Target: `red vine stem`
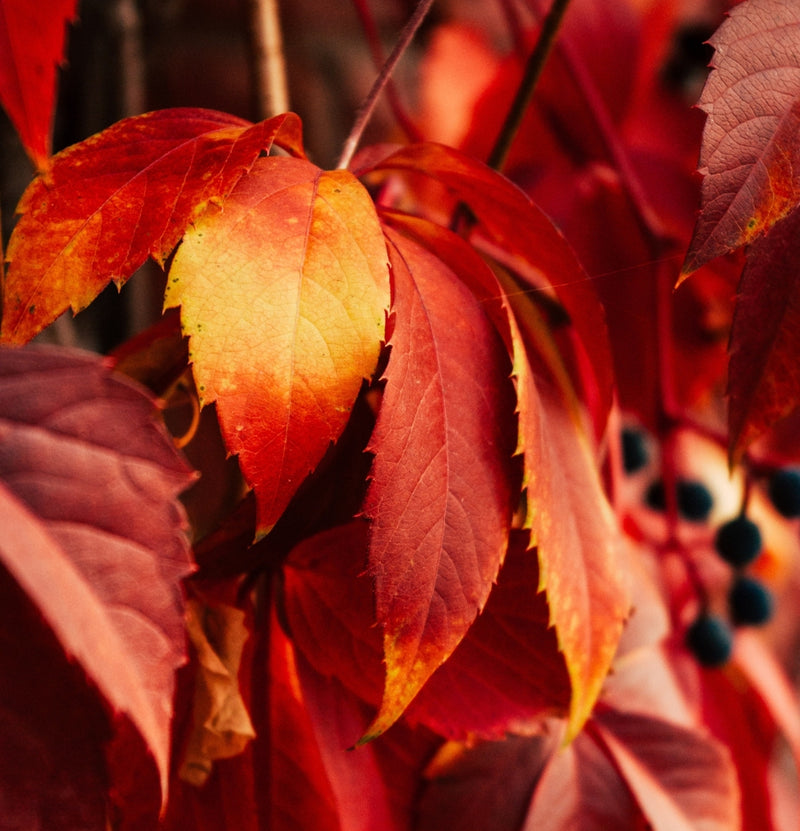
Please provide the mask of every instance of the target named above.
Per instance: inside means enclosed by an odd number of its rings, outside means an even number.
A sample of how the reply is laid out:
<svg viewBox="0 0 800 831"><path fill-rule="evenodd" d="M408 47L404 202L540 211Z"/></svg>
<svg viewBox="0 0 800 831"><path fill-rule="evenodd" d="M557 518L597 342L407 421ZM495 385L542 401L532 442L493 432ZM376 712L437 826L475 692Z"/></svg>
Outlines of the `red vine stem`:
<svg viewBox="0 0 800 831"><path fill-rule="evenodd" d="M412 16L403 29L398 41L381 70L357 115L355 123L345 143L337 168L347 168L353 156L365 129L373 113L378 100L399 60L405 52L432 5L434 0L420 0Z"/></svg>
<svg viewBox="0 0 800 831"><path fill-rule="evenodd" d="M623 186L648 237L659 245L668 239L664 227L652 206L629 158L629 154L623 143L619 140L616 127L606 105L595 84L581 59L576 55L568 42L561 42L560 47L563 56L589 108L604 144Z"/></svg>
<svg viewBox="0 0 800 831"><path fill-rule="evenodd" d="M377 27L373 16L369 8L368 0L354 0L356 10L364 30L374 63L378 69L384 65L385 57ZM389 78L386 84L386 91L387 99L397 123L411 142L417 142L422 140L422 136L416 125L407 113L401 101L395 83Z"/></svg>

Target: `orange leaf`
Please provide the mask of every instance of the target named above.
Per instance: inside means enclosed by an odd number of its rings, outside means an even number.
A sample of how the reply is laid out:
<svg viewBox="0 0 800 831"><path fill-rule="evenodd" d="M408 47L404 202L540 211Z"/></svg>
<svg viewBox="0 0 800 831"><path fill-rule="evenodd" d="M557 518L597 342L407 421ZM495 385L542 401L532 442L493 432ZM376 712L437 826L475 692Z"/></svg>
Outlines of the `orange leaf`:
<svg viewBox="0 0 800 831"><path fill-rule="evenodd" d="M190 356L203 405L215 400L227 449L238 455L243 474L255 492L258 509L257 529L263 535L275 524L299 485L342 432L362 383L375 369L382 341L389 294L386 247L371 199L355 178L346 171L325 172L301 159L262 157L220 208L213 204L186 235L171 268L164 305L181 305L184 332L190 335Z"/></svg>
<svg viewBox="0 0 800 831"><path fill-rule="evenodd" d="M516 325L512 319L519 412L520 447L523 452L528 499L527 524L538 548L540 568L540 588L546 591L550 610L550 624L554 626L572 683L568 736L574 738L591 712L615 654L630 605L629 593L615 519L603 492L595 460L584 433L577 427L561 394L538 372L539 385Z"/></svg>
<svg viewBox="0 0 800 831"><path fill-rule="evenodd" d="M21 216L6 250L9 266L4 287L1 340L14 343L26 343L69 307L76 312L88 306L112 279L119 288L150 255L162 264L180 240L190 221L212 200L224 199L262 151L268 150L274 142L302 156L299 119L290 113L254 125L227 114L195 109L173 109L125 119L102 132L54 156L48 173L35 179L24 193L17 209Z"/></svg>

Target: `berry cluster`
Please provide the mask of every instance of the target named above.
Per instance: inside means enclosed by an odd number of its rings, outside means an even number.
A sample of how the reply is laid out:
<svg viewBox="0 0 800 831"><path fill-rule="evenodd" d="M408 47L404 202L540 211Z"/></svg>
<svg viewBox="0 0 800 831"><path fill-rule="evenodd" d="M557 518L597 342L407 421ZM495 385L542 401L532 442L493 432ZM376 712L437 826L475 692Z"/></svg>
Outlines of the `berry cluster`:
<svg viewBox="0 0 800 831"><path fill-rule="evenodd" d="M764 625L771 619L774 609L773 595L763 582L745 571L762 553L763 541L760 526L747 514L744 506L740 514L720 524L716 530L713 543L714 551L734 572L727 594L727 616L711 613L704 600L702 610L686 630L684 643L702 666L717 667L724 665L731 657L734 627ZM707 521L713 509L712 494L703 482L679 477L675 484L674 504L681 519L696 523ZM784 468L773 472L767 484L767 493L776 510L785 518L800 518L800 468ZM623 465L627 473L638 472L648 465L647 440L642 431L628 428L622 432ZM667 505L667 496L664 481L659 479L651 483L644 493L644 502L651 510L664 511Z"/></svg>
<svg viewBox="0 0 800 831"><path fill-rule="evenodd" d="M743 513L719 525L714 538L714 549L719 556L736 571L728 591L727 600L730 623L735 627L764 625L772 618L774 604L772 594L762 581L743 572L762 552L763 543L761 531L757 523ZM728 622L704 610L687 630L685 641L688 648L702 665L711 667L723 665L729 659L732 646L732 631ZM800 470L784 469L776 472L770 479L768 491L772 503L783 516L792 518L800 516Z"/></svg>

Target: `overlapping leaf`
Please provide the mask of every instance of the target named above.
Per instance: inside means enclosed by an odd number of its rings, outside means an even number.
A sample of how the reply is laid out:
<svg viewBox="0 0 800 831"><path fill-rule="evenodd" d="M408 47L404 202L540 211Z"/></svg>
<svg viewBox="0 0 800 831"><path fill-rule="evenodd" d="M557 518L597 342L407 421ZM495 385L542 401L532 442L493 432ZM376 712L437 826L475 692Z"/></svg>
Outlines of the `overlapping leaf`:
<svg viewBox="0 0 800 831"><path fill-rule="evenodd" d="M514 268L516 274L522 275L520 290L528 290L555 298L563 306L580 347L587 370L585 378L598 398L599 421L604 422L611 400L613 381L611 354L602 308L592 286L570 246L546 215L515 185L478 161L443 145L427 143L400 149L370 167L365 172L399 171L416 175L422 174L444 186L453 202L443 207L453 210L460 203L467 205L478 221L477 245L492 243L487 253L501 256L505 265Z"/></svg>
<svg viewBox="0 0 800 831"><path fill-rule="evenodd" d="M796 210L791 215L777 224L748 251L746 264L740 282L739 295L730 338L730 367L728 384L731 457L738 458L750 442L779 419L794 410L800 403L800 279L796 266L800 252L800 212Z"/></svg>
<svg viewBox="0 0 800 831"><path fill-rule="evenodd" d="M699 828L721 831L739 828L738 788L734 769L724 748L715 741L694 731L650 717L614 712L603 712L596 720L599 736L654 831L694 831Z"/></svg>
<svg viewBox="0 0 800 831"><path fill-rule="evenodd" d="M455 827L470 827L478 819L481 828L497 831L565 831L578 828L588 831L649 827L657 831L726 831L739 828L738 797L734 770L725 749L714 740L691 729L648 716L604 709L573 742L556 750L553 733L532 737L511 736L504 740L462 748L454 747L430 768L433 780L421 802L420 827L427 830L448 822Z"/></svg>
<svg viewBox="0 0 800 831"><path fill-rule="evenodd" d="M223 200L262 152L275 143L296 155L303 156L299 119L289 113L254 125L227 114L195 109L172 109L131 117L54 156L50 168L29 186L17 207L21 216L9 243L7 254L9 264L4 290L1 338L6 342L25 343L67 309L82 310L113 280L119 287L150 255L162 264L177 244L192 219L211 201Z"/></svg>
<svg viewBox="0 0 800 831"><path fill-rule="evenodd" d="M372 522L369 570L376 580L377 621L383 630L387 681L380 712L368 733L376 735L393 723L430 675L451 654L486 601L507 547L515 475L511 459L515 443L513 392L509 380L510 365L503 344L474 295L440 259L419 244L386 228L394 279L392 350L386 373L386 388L370 448L375 456L364 512Z"/></svg>
<svg viewBox="0 0 800 831"><path fill-rule="evenodd" d="M153 402L135 386L111 374L99 359L82 353L34 349L0 351L0 477L3 483L3 526L6 530L0 554L5 565L57 636L65 653L76 660L113 708L131 718L155 759L164 785L167 773L174 670L183 661L184 639L179 580L190 571L184 516L175 495L191 481L190 473L153 417ZM7 632L14 622L4 618L3 627Z"/></svg>
<svg viewBox="0 0 800 831"><path fill-rule="evenodd" d="M0 0L0 104L5 109L18 133L26 150L39 170L46 169L51 151L51 131L55 105L57 68L64 58L67 24L75 18L78 0L53 0L49 2L32 4L26 0Z"/></svg>
<svg viewBox="0 0 800 831"><path fill-rule="evenodd" d="M215 401L227 449L238 455L240 467L256 494L259 532L267 532L279 518L297 488L343 430L363 380L374 373L383 337L389 293L386 247L372 202L361 184L347 171L325 172L303 159L261 158L221 207L212 206L188 231L170 269L165 306L180 305L183 331L190 336L190 357L202 404Z"/></svg>
<svg viewBox="0 0 800 831"><path fill-rule="evenodd" d="M715 49L711 72L698 104L707 113L699 169L703 173L702 208L683 268L685 276L713 258L754 241L800 202L800 145L797 140L800 123L800 6L780 0L750 0L733 8L730 15L710 40Z"/></svg>
<svg viewBox="0 0 800 831"><path fill-rule="evenodd" d="M550 617L571 678L570 734L574 735L590 713L612 661L630 604L615 520L602 489L592 451L580 423L569 380L557 374L561 366L547 327L527 293L518 291L512 281L505 292L499 281L461 240L425 221L394 215L385 218L419 240L459 274L490 315L513 357L519 419L519 450L523 457L528 509L525 521L538 547L540 570L539 586L546 592ZM499 301L505 296L506 309Z"/></svg>
<svg viewBox="0 0 800 831"><path fill-rule="evenodd" d="M110 736L107 714L96 691L89 686L82 668L66 655L61 644L5 567L0 568L0 601L3 615L0 624L0 730L3 752L0 756L0 801L3 807L2 823L5 828L45 828L49 831L106 831L106 767L102 748ZM0 509L5 531L0 549L3 562L15 556L30 558L53 541L41 532L41 523L4 486L0 486Z"/></svg>
<svg viewBox="0 0 800 831"><path fill-rule="evenodd" d="M447 661L435 671L405 712L409 723L420 723L444 737L459 738L470 736L497 737L516 726L543 716L567 712L571 690L563 659L559 653L554 632L548 628L547 604L543 595L537 593L538 567L535 553L527 550L527 533L512 533L509 551L484 609ZM380 704L384 687L383 647L380 629L376 629L371 582L363 572L367 557L368 533L363 521L355 521L307 539L293 550L287 561L284 580L286 617L295 644L320 675L337 678L347 689L375 708ZM352 744L359 736L353 733L345 743Z"/></svg>

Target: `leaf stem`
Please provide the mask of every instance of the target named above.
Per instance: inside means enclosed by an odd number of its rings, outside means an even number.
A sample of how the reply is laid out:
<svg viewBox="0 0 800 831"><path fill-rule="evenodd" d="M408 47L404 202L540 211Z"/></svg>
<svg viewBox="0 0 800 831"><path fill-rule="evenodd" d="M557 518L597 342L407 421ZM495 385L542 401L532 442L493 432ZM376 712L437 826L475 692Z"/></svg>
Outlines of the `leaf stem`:
<svg viewBox="0 0 800 831"><path fill-rule="evenodd" d="M355 8L362 25L375 64L378 69L384 65L385 58L379 34L374 17L369 9L369 0L354 0ZM396 86L392 80L388 79L386 85L387 100L397 123L411 143L421 141L421 134L401 102Z"/></svg>
<svg viewBox="0 0 800 831"><path fill-rule="evenodd" d="M397 43L381 70L357 115L355 123L345 143L337 168L347 168L360 141L367 124L371 118L380 95L387 83L396 65L406 50L433 3L433 0L419 0L414 12L402 31Z"/></svg>
<svg viewBox="0 0 800 831"><path fill-rule="evenodd" d="M278 0L250 0L250 29L255 108L258 118L263 119L289 111L288 87L278 4Z"/></svg>
<svg viewBox="0 0 800 831"><path fill-rule="evenodd" d="M545 18L536 43L527 61L521 82L487 161L487 165L501 172L505 165L511 147L533 95L534 91L554 44L564 16L570 0L554 0Z"/></svg>

